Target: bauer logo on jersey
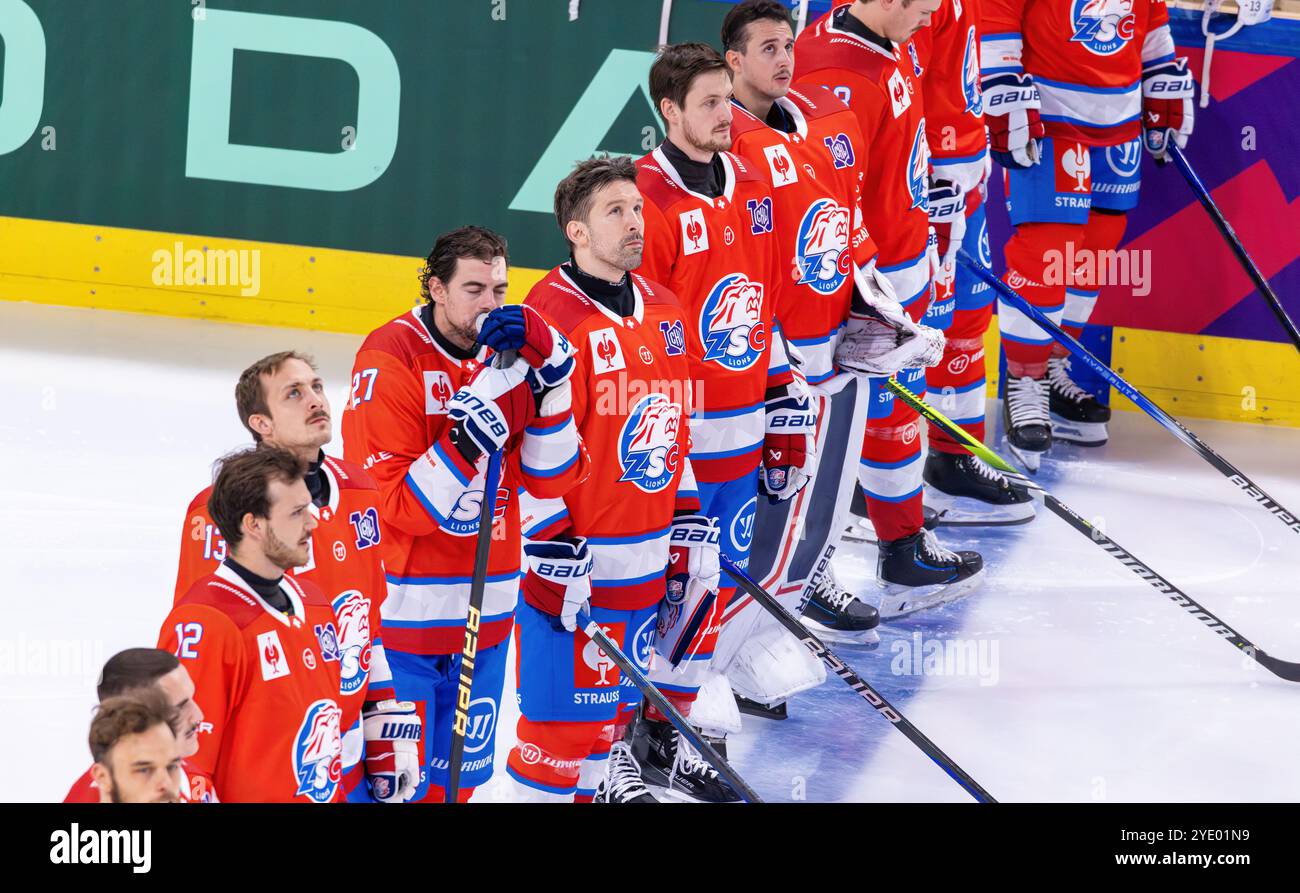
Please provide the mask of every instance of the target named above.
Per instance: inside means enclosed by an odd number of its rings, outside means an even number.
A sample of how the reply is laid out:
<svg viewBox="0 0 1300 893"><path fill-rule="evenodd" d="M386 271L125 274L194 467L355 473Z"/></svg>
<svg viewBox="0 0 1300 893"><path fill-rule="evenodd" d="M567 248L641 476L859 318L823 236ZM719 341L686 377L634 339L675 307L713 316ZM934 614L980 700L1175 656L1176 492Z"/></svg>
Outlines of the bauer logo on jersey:
<svg viewBox="0 0 1300 893"><path fill-rule="evenodd" d="M352 512L349 517L356 536L356 547L361 550L380 544L380 529L376 507L369 507L363 512Z"/></svg>
<svg viewBox="0 0 1300 893"><path fill-rule="evenodd" d="M855 165L855 153L849 136L845 133L840 133L833 137L825 137L824 142L831 155L835 169L844 169Z"/></svg>
<svg viewBox="0 0 1300 893"><path fill-rule="evenodd" d="M684 324L681 320L661 321L658 326L664 339L667 356L682 356L685 352Z"/></svg>
<svg viewBox="0 0 1300 893"><path fill-rule="evenodd" d="M764 288L762 284L748 279L743 273L733 273L722 278L715 284L704 302L699 318L700 338L704 348L703 362L716 362L729 369L737 371L753 366L767 349L767 332L762 318L764 299Z"/></svg>
<svg viewBox="0 0 1300 893"><path fill-rule="evenodd" d="M910 107L911 101L910 92L907 87L905 80L901 72L895 69L888 78L887 87L894 117L898 118Z"/></svg>
<svg viewBox="0 0 1300 893"><path fill-rule="evenodd" d="M968 28L962 71L962 90L965 103L965 112L978 117L983 114L983 100L980 79L979 43L977 39L976 29L973 25Z"/></svg>
<svg viewBox="0 0 1300 893"><path fill-rule="evenodd" d="M280 642L277 631L273 630L257 635L257 646L261 668L262 680L267 681L289 675L290 669L286 656Z"/></svg>
<svg viewBox="0 0 1300 893"><path fill-rule="evenodd" d="M922 119L916 131L910 152L907 173L907 188L912 200L911 207L928 211L928 191L927 184L929 164L928 147L925 140L925 120Z"/></svg>
<svg viewBox="0 0 1300 893"><path fill-rule="evenodd" d="M293 756L293 768L298 784L296 796L306 796L316 803L327 803L333 799L342 775L340 726L341 722L341 710L333 700L323 699L316 701L308 707L295 741Z"/></svg>
<svg viewBox="0 0 1300 893"><path fill-rule="evenodd" d="M773 218L772 201L770 197L765 197L761 200L751 199L747 200L747 206L751 219L751 233L756 236L773 232Z"/></svg>
<svg viewBox="0 0 1300 893"><path fill-rule="evenodd" d="M1110 56L1121 50L1134 37L1136 30L1136 18L1133 12L1134 0L1073 0L1071 7L1071 17L1074 29L1071 41L1080 43L1092 53L1102 56Z"/></svg>
<svg viewBox="0 0 1300 893"><path fill-rule="evenodd" d="M477 534L483 495L483 490L466 490L459 496L448 518L442 520L441 529L455 536L472 536ZM501 486L497 492L497 499L494 511L494 521L502 518L509 498L509 490Z"/></svg>
<svg viewBox="0 0 1300 893"><path fill-rule="evenodd" d="M598 375L627 368L626 363L618 337L614 329L608 327L589 333L589 344L592 357L593 373Z"/></svg>
<svg viewBox="0 0 1300 893"><path fill-rule="evenodd" d="M1073 143L1059 143L1059 163L1056 170L1056 192L1061 193L1076 192L1091 193L1091 162L1089 148L1078 142Z"/></svg>
<svg viewBox="0 0 1300 893"><path fill-rule="evenodd" d="M671 484L680 464L678 437L681 421L681 407L662 394L652 393L643 398L632 408L620 434L619 447L622 472L619 480L629 482L648 493L658 492Z"/></svg>
<svg viewBox="0 0 1300 893"><path fill-rule="evenodd" d="M337 620L337 646L340 662L340 692L345 695L357 692L367 684L371 660L371 600L357 590L348 590L333 599L331 604Z"/></svg>
<svg viewBox="0 0 1300 893"><path fill-rule="evenodd" d="M765 147L764 152L772 174L772 181L775 188L787 186L798 182L798 170L791 157L787 148L783 143Z"/></svg>
<svg viewBox="0 0 1300 893"><path fill-rule="evenodd" d="M707 226L705 222L702 209L695 208L681 214L680 219L682 230L682 243L684 256L709 250L709 243Z"/></svg>
<svg viewBox="0 0 1300 893"><path fill-rule="evenodd" d="M830 199L822 198L810 205L799 227L796 243L796 261L800 274L798 284L809 285L822 294L834 294L851 274L851 256L849 250L849 211Z"/></svg>
<svg viewBox="0 0 1300 893"><path fill-rule="evenodd" d="M425 389L425 409L426 415L447 415L447 404L455 392L447 373L440 370L425 370L423 374Z"/></svg>

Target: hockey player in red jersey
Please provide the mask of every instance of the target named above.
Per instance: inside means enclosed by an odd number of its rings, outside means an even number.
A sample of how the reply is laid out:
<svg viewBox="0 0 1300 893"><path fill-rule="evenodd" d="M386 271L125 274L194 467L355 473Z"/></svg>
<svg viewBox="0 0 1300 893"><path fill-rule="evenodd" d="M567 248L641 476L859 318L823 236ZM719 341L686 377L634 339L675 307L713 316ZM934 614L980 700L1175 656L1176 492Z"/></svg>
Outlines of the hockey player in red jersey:
<svg viewBox="0 0 1300 893"><path fill-rule="evenodd" d="M106 699L97 708L90 726L88 741L93 761L90 772L97 800L92 802L141 804L183 802L180 793L182 771L177 740L177 716L165 695L156 687L145 687Z"/></svg>
<svg viewBox="0 0 1300 893"><path fill-rule="evenodd" d="M935 278L936 308L942 308L947 341L943 360L926 374L930 398L943 413L982 440L986 407L986 363L984 337L992 317L994 290L954 260L959 246L976 258L989 254L984 203L989 162L979 71L979 25L982 0L945 0L927 27L917 34L918 56L923 68L922 89L931 167L928 198L930 222L937 235L939 262ZM927 486L926 505L939 513L938 526L1003 525L1029 522L1035 515L1029 495L1013 491L1007 479L936 427L931 427L923 477Z"/></svg>
<svg viewBox="0 0 1300 893"><path fill-rule="evenodd" d="M1156 157L1164 157L1170 139L1183 147L1193 128L1194 83L1185 58L1176 56L1164 0L1064 0L1051 4L1020 0L984 0L981 66L993 156L1004 167L1008 206L1015 231L1006 246L1006 283L1077 338L1088 320L1100 290L1097 259L1119 247L1128 213L1137 203L1142 145ZM1106 443L1109 409L1072 381L1067 352L1018 310L1000 303L999 321L1009 370L1003 412L1010 447L1033 470L1056 438L1089 447Z"/></svg>
<svg viewBox="0 0 1300 893"><path fill-rule="evenodd" d="M504 305L508 273L506 244L499 235L478 227L465 227L438 237L420 278L424 303L371 332L359 350L354 367L354 389L343 422L345 456L366 468L380 486L381 546L389 592L382 611L383 640L398 691L415 702L425 729L421 779L415 800L444 801L480 508L485 497L496 503L461 777L461 800L490 778L509 633L519 592L520 548L518 491L521 486L542 497L562 495L587 474L588 461L572 423L566 378L573 366L572 347L532 312ZM495 494L482 493L490 453L505 448L502 482ZM511 366L496 369L489 361L494 352L510 350L520 354Z"/></svg>
<svg viewBox="0 0 1300 893"><path fill-rule="evenodd" d="M641 266L644 232L636 169L626 157L584 161L556 188L556 218L571 248L571 259L542 278L524 301L580 348L572 381L572 416L593 459L591 479L559 500L526 499L524 523L528 561L516 631L521 719L508 766L513 798L528 801L654 802L641 780L624 734L640 700L639 691L574 623L575 612L589 601L591 616L642 669L673 656L673 644L694 617L702 617L718 581L717 528L699 513L699 496L692 472L689 420L692 392L686 342L686 315L669 289L629 271Z"/></svg>
<svg viewBox="0 0 1300 893"><path fill-rule="evenodd" d="M340 659L328 630L336 620L329 601L311 581L300 581L284 572L307 563L315 520L305 476L306 466L288 450L264 446L229 455L221 462L207 506L228 548L226 557L216 571L195 582L162 623L158 646L175 654L194 680L196 700L203 704L209 731L200 735L195 763L211 775L225 802L342 802Z"/></svg>
<svg viewBox="0 0 1300 893"><path fill-rule="evenodd" d="M929 245L928 182L929 169L921 78L924 72L914 39L940 4L938 0L856 0L838 7L802 33L796 42L795 83L828 87L855 112L867 142L862 214L879 250L877 266L911 319L943 324L949 302L931 308L934 249ZM983 563L978 553L948 551L922 525L922 465L919 417L877 380L872 382L873 395L860 475L869 515L880 543L877 576L883 592L879 612L887 619L947 601L969 591L978 582ZM925 391L924 368L912 368L898 374L898 380L916 394Z"/></svg>
<svg viewBox="0 0 1300 893"><path fill-rule="evenodd" d="M154 648L129 648L111 657L102 668L96 692L100 703L118 696L146 688L157 688L166 698L176 717L176 746L181 761L179 768L179 802L219 802L210 776L191 761L199 746L199 735L204 719L202 711L194 697L195 686L186 669L172 653ZM93 765L71 787L63 801L67 803L88 803L105 802L106 793L95 777L96 773Z"/></svg>
<svg viewBox="0 0 1300 893"><path fill-rule="evenodd" d="M638 187L645 200L645 250L640 273L650 280L664 283L681 301L687 316L687 356L702 396L691 420L691 461L700 491L701 513L716 522L722 554L742 569L748 562L757 498L784 500L793 497L811 478L815 461L812 436L817 418L802 374L791 370L779 325L775 325L775 282L789 273L775 230L772 191L765 172L730 151L732 119L730 70L716 49L695 42L664 48L650 71L650 95L667 129L667 140L639 161ZM645 755L646 780L666 785L671 776L701 799L735 799L735 794L699 759L689 761L700 777L682 771L678 733L651 709L638 728L638 753ZM700 647L681 668L655 667L650 678L683 708L689 709L711 658L721 615L737 584L724 574L711 620L701 634ZM789 154L772 153L766 162L777 179L798 176Z"/></svg>

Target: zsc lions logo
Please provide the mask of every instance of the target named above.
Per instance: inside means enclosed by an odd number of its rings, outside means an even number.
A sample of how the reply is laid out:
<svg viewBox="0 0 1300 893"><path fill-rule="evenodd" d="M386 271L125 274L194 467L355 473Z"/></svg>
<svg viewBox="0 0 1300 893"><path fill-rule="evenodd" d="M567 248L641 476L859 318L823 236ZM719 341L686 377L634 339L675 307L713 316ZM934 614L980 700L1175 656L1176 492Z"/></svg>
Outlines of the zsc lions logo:
<svg viewBox="0 0 1300 893"><path fill-rule="evenodd" d="M838 290L850 274L851 256L849 250L849 211L830 199L822 198L810 205L799 227L796 243L796 262L801 275L797 284L809 285L822 294L833 294Z"/></svg>
<svg viewBox="0 0 1300 893"><path fill-rule="evenodd" d="M1086 49L1099 56L1109 56L1121 51L1135 35L1136 19L1133 10L1133 0L1073 0L1071 8L1071 19L1074 29L1072 41L1083 44Z"/></svg>
<svg viewBox="0 0 1300 893"><path fill-rule="evenodd" d="M907 174L907 188L912 200L911 208L920 208L928 212L928 199L927 182L929 162L928 148L925 141L925 120L922 119L917 129L909 155Z"/></svg>
<svg viewBox="0 0 1300 893"><path fill-rule="evenodd" d="M292 757L293 770L298 783L296 796L305 795L316 803L327 803L333 799L342 777L340 728L342 711L332 699L320 699L309 705L296 737Z"/></svg>
<svg viewBox="0 0 1300 893"><path fill-rule="evenodd" d="M633 408L623 426L619 441L620 462L623 471L619 480L631 482L643 491L651 493L661 490L672 482L680 463L678 435L681 418L681 407L661 394L653 393L641 399Z"/></svg>
<svg viewBox="0 0 1300 893"><path fill-rule="evenodd" d="M371 660L371 630L370 623L371 601L357 590L349 590L342 593L331 602L338 624L337 646L340 658L340 692L345 695L355 693L367 684Z"/></svg>
<svg viewBox="0 0 1300 893"><path fill-rule="evenodd" d="M441 529L455 536L473 536L477 534L479 517L481 509L483 494L483 490L467 490L460 495L453 507L449 518L442 520ZM502 517L509 498L509 490L501 486L497 492L497 499L494 512L494 521Z"/></svg>
<svg viewBox="0 0 1300 893"><path fill-rule="evenodd" d="M976 28L972 25L968 30L962 70L962 90L965 103L965 112L978 117L983 114L983 101L980 83L980 70L979 49L976 37Z"/></svg>
<svg viewBox="0 0 1300 893"><path fill-rule="evenodd" d="M762 320L764 289L762 284L748 279L743 273L733 273L724 277L715 284L704 302L700 317L700 338L704 348L703 360L716 362L731 370L743 370L753 365L766 350L767 340L766 328Z"/></svg>

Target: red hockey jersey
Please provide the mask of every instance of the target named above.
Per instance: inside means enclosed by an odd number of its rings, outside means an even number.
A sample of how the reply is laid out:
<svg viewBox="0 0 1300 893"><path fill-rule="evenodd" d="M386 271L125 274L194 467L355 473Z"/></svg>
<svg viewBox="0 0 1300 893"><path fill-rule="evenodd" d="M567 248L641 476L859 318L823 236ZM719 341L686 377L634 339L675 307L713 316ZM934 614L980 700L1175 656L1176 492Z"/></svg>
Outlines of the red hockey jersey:
<svg viewBox="0 0 1300 893"><path fill-rule="evenodd" d="M197 581L172 610L161 627L158 647L177 655L195 684L194 700L201 705L210 731L200 731L200 746L192 762L210 775L225 802L335 802L344 800L341 757L342 709L339 704L339 656L328 643L328 629L335 617L327 598L311 583L284 576L280 586L293 608L291 617L272 608L224 564L212 574Z"/></svg>
<svg viewBox="0 0 1300 893"><path fill-rule="evenodd" d="M879 249L878 268L888 276L902 304L914 318L924 313L930 294L930 264L926 253L928 234L928 179L929 159L921 82L924 71L914 38L890 51L858 35L836 27L835 17L843 5L803 31L795 43L795 83L827 87L855 112L868 146L858 163L865 166L862 208L866 225Z"/></svg>
<svg viewBox="0 0 1300 893"><path fill-rule="evenodd" d="M220 802L210 775L202 770L189 760L182 760L179 789L180 801L187 803L213 803ZM72 785L62 802L67 803L100 803L99 791L89 768Z"/></svg>
<svg viewBox="0 0 1300 893"><path fill-rule="evenodd" d="M983 0L944 0L927 27L914 37L923 69L922 80L927 136L932 171L936 177L951 180L965 193L975 189L984 177L988 158L986 129L983 118L983 100L981 87L979 24Z"/></svg>
<svg viewBox="0 0 1300 893"><path fill-rule="evenodd" d="M1118 145L1141 135L1141 76L1143 67L1174 59L1174 43L1168 27L1168 11L1164 0L1055 0L1046 3L1023 0L985 0L981 48L981 66L984 76L1001 72L1025 72L1033 76L1041 97L1041 115L1047 135L1081 141L1088 145Z"/></svg>
<svg viewBox="0 0 1300 893"><path fill-rule="evenodd" d="M386 648L420 654L452 654L463 648L478 523L488 458L481 455L476 465L469 465L448 439L452 426L446 403L490 355L486 347L472 359L457 359L432 337L418 308L393 320L368 335L355 361L353 394L343 417L344 453L349 460L361 464L379 484L383 537L379 547L387 573L388 593L382 612L382 633ZM498 644L509 635L518 594L521 554L517 489L524 485L537 496L561 496L586 475L589 463L569 417L562 418L537 420L531 431L509 445L498 491L479 638L480 650Z"/></svg>
<svg viewBox="0 0 1300 893"><path fill-rule="evenodd" d="M691 470L689 417L693 398L686 344L686 315L669 289L633 274L635 305L631 316L621 317L584 295L562 269L555 269L539 282L524 300L580 348L572 381L574 420L593 461L590 479L560 500L525 500L524 531L530 538L545 540L564 530L587 538L593 561L592 606L631 610L652 606L664 596L669 531L675 508L698 512L699 498Z"/></svg>
<svg viewBox="0 0 1300 893"><path fill-rule="evenodd" d="M719 153L726 173L723 194L715 199L689 190L660 147L638 161L638 187L644 199L645 251L639 272L649 281L665 283L687 313L686 339L692 378L697 382L702 401L691 420L692 466L699 481L714 482L738 479L758 467L764 435L766 389L787 384L792 378L781 340L773 334L775 300L771 285L786 273L774 227L773 198L765 177L735 154ZM780 170L789 160L773 157L772 166Z"/></svg>
<svg viewBox="0 0 1300 893"><path fill-rule="evenodd" d="M386 582L379 549L383 536L379 518L380 493L371 477L356 464L325 455L321 468L329 484L329 503L324 507L310 507L319 522L312 535L310 556L305 566L291 570L293 576L313 582L328 598L337 618L331 626L340 663L339 702L343 709L343 764L346 788L350 791L361 781L364 743L360 719L364 703L396 697L380 634L382 605L386 597ZM193 499L186 514L175 594L177 602L198 579L213 572L225 557L226 545L211 519L207 505L212 488L208 486Z"/></svg>
<svg viewBox="0 0 1300 893"><path fill-rule="evenodd" d="M782 257L781 275L772 281L776 294L776 316L785 335L802 356L804 378L816 385L835 374L833 358L837 334L848 318L853 288L853 265L864 266L875 256L876 248L863 222L860 205L862 174L859 159L864 160L868 149L853 112L829 91L809 85L775 101L796 124L792 134L771 127L733 100L732 151L749 161L754 169L771 171L775 226Z"/></svg>

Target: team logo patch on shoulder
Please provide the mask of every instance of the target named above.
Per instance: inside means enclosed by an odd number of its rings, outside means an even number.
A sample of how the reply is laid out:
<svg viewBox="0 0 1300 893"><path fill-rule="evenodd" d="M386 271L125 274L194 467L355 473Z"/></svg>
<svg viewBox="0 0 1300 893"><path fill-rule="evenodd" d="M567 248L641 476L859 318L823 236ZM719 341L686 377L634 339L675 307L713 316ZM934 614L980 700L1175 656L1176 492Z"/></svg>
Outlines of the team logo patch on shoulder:
<svg viewBox="0 0 1300 893"><path fill-rule="evenodd" d="M626 364L621 345L615 331L612 326L589 333L589 341L593 362L593 372L597 375L619 370L626 369Z"/></svg>
<svg viewBox="0 0 1300 893"><path fill-rule="evenodd" d="M908 50L913 66L915 76L919 78L923 76L924 70L920 64L917 52L914 43L908 42Z"/></svg>
<svg viewBox="0 0 1300 893"><path fill-rule="evenodd" d="M702 306L699 319L699 335L704 348L703 362L716 362L733 371L747 369L759 359L767 348L767 333L763 318L764 286L739 272L725 276L714 285Z"/></svg>
<svg viewBox="0 0 1300 893"><path fill-rule="evenodd" d="M336 649L340 666L340 692L345 695L361 690L367 684L371 659L371 635L370 618L372 602L358 590L349 590L334 598L331 604L338 624Z"/></svg>
<svg viewBox="0 0 1300 893"><path fill-rule="evenodd" d="M983 114L983 100L980 82L980 71L979 48L976 36L976 28L972 25L968 29L962 69L962 88L965 105L965 112L977 117Z"/></svg>
<svg viewBox="0 0 1300 893"><path fill-rule="evenodd" d="M840 133L833 137L824 137L824 143L829 151L836 169L844 169L855 165L855 153L849 136L845 133Z"/></svg>
<svg viewBox="0 0 1300 893"><path fill-rule="evenodd" d="M851 256L849 250L849 211L827 197L810 204L800 225L796 242L796 261L801 275L797 284L810 286L822 294L833 294L841 287L851 273Z"/></svg>
<svg viewBox="0 0 1300 893"><path fill-rule="evenodd" d="M258 635L256 639L262 677L263 681L268 681L290 675L290 668L276 630L272 630Z"/></svg>
<svg viewBox="0 0 1300 893"><path fill-rule="evenodd" d="M1071 7L1071 20L1075 31L1070 41L1082 44L1089 52L1101 56L1109 56L1121 51L1136 34L1136 17L1133 11L1134 0L1073 0Z"/></svg>
<svg viewBox="0 0 1300 893"><path fill-rule="evenodd" d="M327 803L333 799L341 780L341 710L333 700L321 698L308 707L295 739L292 766L297 783L296 796L306 796L314 802Z"/></svg>
<svg viewBox="0 0 1300 893"><path fill-rule="evenodd" d="M365 549L379 544L381 537L376 507L368 507L364 512L355 511L350 514L349 520L353 527L356 537L356 548Z"/></svg>
<svg viewBox="0 0 1300 893"><path fill-rule="evenodd" d="M920 208L928 211L928 196L927 181L929 165L929 153L925 138L925 122L923 118L917 129L909 155L907 187L912 200L911 208Z"/></svg>
<svg viewBox="0 0 1300 893"><path fill-rule="evenodd" d="M639 400L629 414L620 434L619 443L620 462L622 473L619 480L633 483L640 490L650 493L658 492L673 482L680 463L678 436L681 419L681 406L659 393L652 393Z"/></svg>
<svg viewBox="0 0 1300 893"><path fill-rule="evenodd" d="M764 153L771 169L773 186L779 188L798 182L798 172L786 146L780 143L764 148Z"/></svg>
<svg viewBox="0 0 1300 893"><path fill-rule="evenodd" d="M682 229L683 251L686 256L709 250L708 232L702 209L695 208L680 214L680 220Z"/></svg>
<svg viewBox="0 0 1300 893"><path fill-rule="evenodd" d="M447 403L454 393L449 376L444 370L425 370L423 374L425 389L425 409L426 415L447 415Z"/></svg>
<svg viewBox="0 0 1300 893"><path fill-rule="evenodd" d="M746 206L751 218L751 234L756 235L771 233L773 229L773 206L771 197L765 197L761 200L749 199Z"/></svg>
<svg viewBox="0 0 1300 893"><path fill-rule="evenodd" d="M893 116L898 119L910 106L911 102L910 92L907 87L905 80L901 72L895 69L888 78L887 85Z"/></svg>
<svg viewBox="0 0 1300 893"><path fill-rule="evenodd" d="M679 356L685 353L684 325L682 320L660 321L659 329L664 339L667 356Z"/></svg>

